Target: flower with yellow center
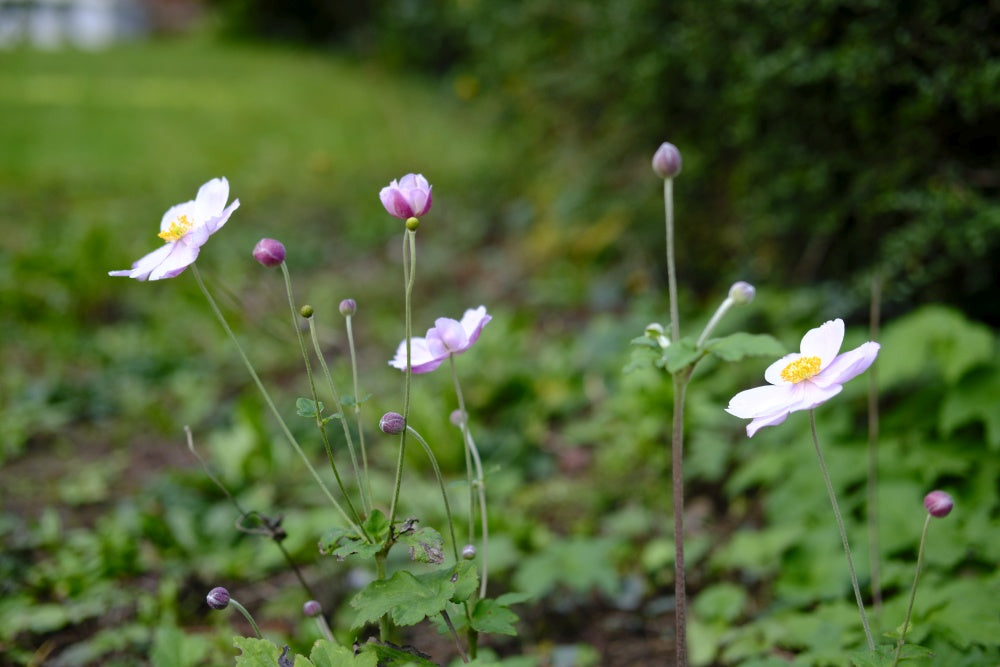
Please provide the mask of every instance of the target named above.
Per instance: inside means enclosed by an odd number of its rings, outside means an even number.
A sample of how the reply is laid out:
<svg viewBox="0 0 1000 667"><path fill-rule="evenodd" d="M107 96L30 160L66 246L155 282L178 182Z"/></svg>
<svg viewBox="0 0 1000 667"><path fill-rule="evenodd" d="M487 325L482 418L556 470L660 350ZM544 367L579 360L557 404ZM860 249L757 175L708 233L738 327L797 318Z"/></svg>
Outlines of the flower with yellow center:
<svg viewBox="0 0 1000 667"><path fill-rule="evenodd" d="M844 335L844 322L837 318L807 332L801 341L800 352L787 355L767 368L764 375L769 385L740 392L732 398L726 411L738 417L753 419L747 427L747 437L752 437L761 427L781 424L791 412L812 409L839 393L844 383L862 373L874 362L880 347L877 343L867 342L852 350L839 355Z"/></svg>
<svg viewBox="0 0 1000 667"><path fill-rule="evenodd" d="M225 178L216 178L202 185L195 199L172 207L163 215L158 236L166 244L138 260L127 270L111 271L108 275L129 277L142 281L176 277L195 261L201 248L211 235L220 229L239 205L238 199L226 206L229 195L229 184Z"/></svg>

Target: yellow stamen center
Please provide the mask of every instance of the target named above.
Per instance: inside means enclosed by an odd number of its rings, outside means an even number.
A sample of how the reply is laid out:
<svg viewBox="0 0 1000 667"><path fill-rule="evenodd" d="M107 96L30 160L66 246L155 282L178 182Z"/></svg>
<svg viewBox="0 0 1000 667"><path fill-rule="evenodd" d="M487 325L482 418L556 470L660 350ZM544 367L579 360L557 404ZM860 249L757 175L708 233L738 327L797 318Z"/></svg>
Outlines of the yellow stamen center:
<svg viewBox="0 0 1000 667"><path fill-rule="evenodd" d="M780 377L786 381L795 384L815 376L821 370L821 359L816 356L803 356L788 364L781 372Z"/></svg>
<svg viewBox="0 0 1000 667"><path fill-rule="evenodd" d="M179 240L191 230L194 225L187 216L182 214L176 220L172 221L167 229L158 234L158 237L168 242L174 242Z"/></svg>

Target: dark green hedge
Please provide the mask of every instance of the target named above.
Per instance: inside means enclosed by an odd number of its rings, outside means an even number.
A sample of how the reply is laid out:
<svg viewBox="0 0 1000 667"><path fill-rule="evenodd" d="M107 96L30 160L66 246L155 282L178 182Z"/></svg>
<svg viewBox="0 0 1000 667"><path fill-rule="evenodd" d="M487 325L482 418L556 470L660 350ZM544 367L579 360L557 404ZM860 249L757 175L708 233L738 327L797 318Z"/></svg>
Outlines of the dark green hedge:
<svg viewBox="0 0 1000 667"><path fill-rule="evenodd" d="M385 0L364 5L366 16L346 32L338 26L342 45L388 62L452 76L461 91L501 96L512 138L525 146L524 171L503 185L524 191L527 179L550 178L566 184L556 203L528 200L533 207L554 210L569 233L614 211L625 211L634 227L615 247L596 249L590 260L621 266L655 265L662 244L648 160L660 141L668 138L683 150L686 166L677 187L686 283L700 290L739 277L779 285L831 283L849 308L863 309L870 272L882 273L889 309L932 300L952 302L977 317L1000 323L1000 306L991 291L1000 244L1000 2L937 0L909 3L874 0L667 0L504 0Z"/></svg>

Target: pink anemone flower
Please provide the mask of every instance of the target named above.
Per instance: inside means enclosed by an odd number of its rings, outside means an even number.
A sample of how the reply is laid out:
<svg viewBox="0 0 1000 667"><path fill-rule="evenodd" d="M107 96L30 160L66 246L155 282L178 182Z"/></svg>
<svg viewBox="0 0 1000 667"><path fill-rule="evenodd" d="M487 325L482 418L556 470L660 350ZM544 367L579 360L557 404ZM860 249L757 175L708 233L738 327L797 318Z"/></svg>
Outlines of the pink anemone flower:
<svg viewBox="0 0 1000 667"><path fill-rule="evenodd" d="M434 370L452 355L460 354L470 348L477 340L482 329L491 319L484 306L466 311L460 322L446 317L435 319L435 326L428 330L426 337L416 337L411 339L412 364L411 369L413 373L426 373ZM393 361L388 362L390 366L405 371L407 367L406 340L400 343Z"/></svg>
<svg viewBox="0 0 1000 667"><path fill-rule="evenodd" d="M838 354L844 339L844 322L837 318L807 332L801 341L800 352L787 355L767 368L764 375L769 385L742 391L732 398L726 411L738 417L753 419L746 429L748 437L752 437L760 428L782 423L791 412L811 409L825 402L840 392L843 384L868 369L875 360L880 348L879 343L869 342L842 354Z"/></svg>
<svg viewBox="0 0 1000 667"><path fill-rule="evenodd" d="M412 217L420 217L430 210L432 203L432 187L423 175L410 173L397 180L394 180L380 191L380 199L387 212L395 217L405 220Z"/></svg>
<svg viewBox="0 0 1000 667"><path fill-rule="evenodd" d="M238 198L226 207L229 194L229 186L227 178L214 178L201 186L195 199L172 207L163 215L158 236L167 243L133 263L131 269L112 271L108 275L129 277L141 281L176 277L195 261L203 244L227 222L233 211L240 206Z"/></svg>

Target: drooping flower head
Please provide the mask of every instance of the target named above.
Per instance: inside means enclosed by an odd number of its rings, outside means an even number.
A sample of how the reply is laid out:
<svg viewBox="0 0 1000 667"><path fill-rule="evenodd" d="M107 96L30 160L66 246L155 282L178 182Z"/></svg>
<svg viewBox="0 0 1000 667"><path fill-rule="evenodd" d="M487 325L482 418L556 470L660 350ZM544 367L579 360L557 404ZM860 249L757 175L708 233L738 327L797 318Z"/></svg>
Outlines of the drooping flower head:
<svg viewBox="0 0 1000 667"><path fill-rule="evenodd" d="M383 205L389 214L401 219L418 218L430 210L432 203L432 187L423 175L410 173L397 180L394 180L380 191L380 198Z"/></svg>
<svg viewBox="0 0 1000 667"><path fill-rule="evenodd" d="M203 244L226 223L232 213L239 205L238 198L226 206L229 195L229 184L225 177L211 180L200 187L196 199L171 207L162 217L159 236L166 244L136 261L129 270L110 271L108 275L129 277L142 281L176 277L195 261Z"/></svg>
<svg viewBox="0 0 1000 667"><path fill-rule="evenodd" d="M837 318L807 332L801 341L800 352L787 355L765 369L765 379L771 384L740 392L732 398L726 411L738 417L753 419L747 427L747 437L752 437L760 428L782 423L791 412L811 409L823 403L840 392L844 383L862 373L875 361L880 347L878 343L867 342L850 351L838 355L844 336L844 322Z"/></svg>
<svg viewBox="0 0 1000 667"><path fill-rule="evenodd" d="M446 317L435 319L435 326L428 330L426 337L416 337L411 339L412 365L412 373L426 373L434 370L452 355L460 354L472 346L478 338L482 329L491 319L484 306L466 311L460 322ZM388 364L405 372L407 366L406 341L400 343L395 356Z"/></svg>

